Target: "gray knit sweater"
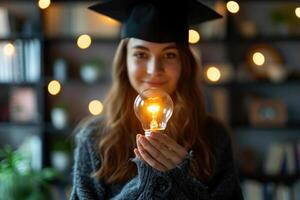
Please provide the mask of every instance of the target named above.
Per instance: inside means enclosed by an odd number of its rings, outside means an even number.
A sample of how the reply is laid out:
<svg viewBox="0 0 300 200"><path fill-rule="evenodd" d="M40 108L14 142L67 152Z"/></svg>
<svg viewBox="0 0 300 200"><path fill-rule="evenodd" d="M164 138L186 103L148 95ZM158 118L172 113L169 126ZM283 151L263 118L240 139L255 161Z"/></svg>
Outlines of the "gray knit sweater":
<svg viewBox="0 0 300 200"><path fill-rule="evenodd" d="M214 144L216 155L216 164L214 172L208 183L203 183L187 174L193 154L191 150L185 160L175 168L166 172L160 172L137 158L131 158L129 161L136 163L138 174L132 179L123 183L111 185L106 185L103 181L98 181L91 176L101 165L95 142L95 138L94 134L97 128L97 119L93 121L81 129L77 135L77 146L75 150L75 160L73 170L73 187L70 200L75 200L79 199L84 200L101 199L126 200L131 200L135 199L144 200L152 199L193 200L238 200L243 199L233 158L230 138L225 128L214 120L209 120L207 126L213 135L215 140Z"/></svg>

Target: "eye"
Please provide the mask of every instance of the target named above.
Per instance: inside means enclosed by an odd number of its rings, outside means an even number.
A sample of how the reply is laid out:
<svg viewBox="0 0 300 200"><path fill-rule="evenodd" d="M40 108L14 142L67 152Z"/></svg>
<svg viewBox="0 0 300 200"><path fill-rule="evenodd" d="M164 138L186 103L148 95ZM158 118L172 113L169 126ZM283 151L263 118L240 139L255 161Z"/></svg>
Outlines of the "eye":
<svg viewBox="0 0 300 200"><path fill-rule="evenodd" d="M174 52L168 52L164 54L164 57L168 59L172 59L177 58L177 54Z"/></svg>
<svg viewBox="0 0 300 200"><path fill-rule="evenodd" d="M145 53L143 52L136 52L132 55L135 57L139 59L145 59L149 56Z"/></svg>

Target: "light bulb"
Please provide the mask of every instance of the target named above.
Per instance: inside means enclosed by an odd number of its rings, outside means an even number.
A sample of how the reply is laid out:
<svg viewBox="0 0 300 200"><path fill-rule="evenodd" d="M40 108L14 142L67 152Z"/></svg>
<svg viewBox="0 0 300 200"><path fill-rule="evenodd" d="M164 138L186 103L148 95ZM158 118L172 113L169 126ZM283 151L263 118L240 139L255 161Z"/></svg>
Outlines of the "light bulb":
<svg viewBox="0 0 300 200"><path fill-rule="evenodd" d="M145 132L145 136L149 136L151 132L165 130L168 121L171 117L173 112L173 102L170 96L164 91L157 88L151 88L145 90L136 97L134 104L134 110L137 117L140 121Z"/></svg>

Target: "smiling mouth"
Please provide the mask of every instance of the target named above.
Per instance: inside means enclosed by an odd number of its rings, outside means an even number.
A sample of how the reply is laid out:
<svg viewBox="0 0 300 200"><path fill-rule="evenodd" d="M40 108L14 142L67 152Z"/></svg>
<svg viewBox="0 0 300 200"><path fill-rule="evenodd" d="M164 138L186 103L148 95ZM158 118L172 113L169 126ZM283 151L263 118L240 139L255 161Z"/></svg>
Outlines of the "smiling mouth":
<svg viewBox="0 0 300 200"><path fill-rule="evenodd" d="M166 81L164 82L148 81L143 81L143 83L153 86L159 86L163 85L167 83Z"/></svg>

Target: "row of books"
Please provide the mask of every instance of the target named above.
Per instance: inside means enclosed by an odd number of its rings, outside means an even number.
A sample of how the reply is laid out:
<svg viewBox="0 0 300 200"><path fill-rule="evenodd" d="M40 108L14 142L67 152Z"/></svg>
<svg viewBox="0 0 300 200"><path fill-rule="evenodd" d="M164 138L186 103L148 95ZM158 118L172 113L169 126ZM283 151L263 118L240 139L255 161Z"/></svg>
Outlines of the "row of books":
<svg viewBox="0 0 300 200"><path fill-rule="evenodd" d="M51 37L64 36L77 36L83 33L87 33L93 36L96 36L104 38L118 38L119 32L120 24L113 20L104 16L88 10L86 8L92 4L87 2L86 3L66 4L57 4L53 3L49 8L45 10L44 20L45 24L44 26L46 35Z"/></svg>
<svg viewBox="0 0 300 200"><path fill-rule="evenodd" d="M265 161L264 166L263 165L264 169L266 175L291 175L300 174L300 141L295 141L297 142L281 143L275 143L271 145L268 151Z"/></svg>
<svg viewBox="0 0 300 200"><path fill-rule="evenodd" d="M269 183L262 183L257 181L251 180L245 180L242 184L243 195L245 200L299 200L300 198L300 181L297 182L290 186L281 184Z"/></svg>
<svg viewBox="0 0 300 200"><path fill-rule="evenodd" d="M39 40L37 39L24 40L18 39L12 43L4 42L0 42L0 83L19 83L26 82L33 83L39 81L41 73L41 44Z"/></svg>

